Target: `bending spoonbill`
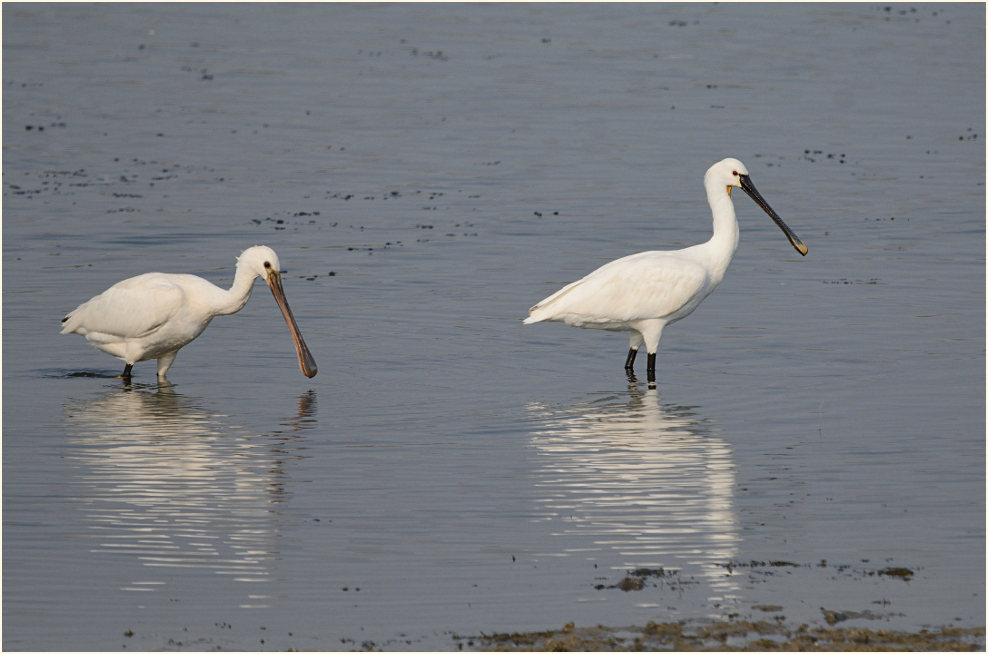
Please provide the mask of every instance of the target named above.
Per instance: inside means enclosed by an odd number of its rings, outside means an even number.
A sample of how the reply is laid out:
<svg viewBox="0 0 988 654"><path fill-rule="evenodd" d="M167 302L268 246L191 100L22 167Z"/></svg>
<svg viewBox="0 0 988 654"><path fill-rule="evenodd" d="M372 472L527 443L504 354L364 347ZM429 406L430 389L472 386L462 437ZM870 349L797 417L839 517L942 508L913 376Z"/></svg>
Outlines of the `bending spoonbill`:
<svg viewBox="0 0 988 654"><path fill-rule="evenodd" d="M647 251L620 258L602 266L585 277L568 285L531 308L524 324L554 320L578 327L630 332L630 347L624 367L630 373L639 348L644 342L648 353L647 373L649 382L655 382L655 357L664 326L688 316L721 282L738 246L739 230L731 195L732 188L740 187L773 219L801 255L807 255L807 248L762 197L751 181L746 167L737 159L727 158L710 167L704 175L704 185L713 217L713 237L707 242L676 251Z"/></svg>
<svg viewBox="0 0 988 654"><path fill-rule="evenodd" d="M268 284L279 306L291 333L302 373L311 378L317 374L317 366L303 339L284 294L278 257L270 247L254 246L247 249L238 257L233 285L229 290L225 290L198 276L187 274L146 273L121 281L78 307L63 318L61 334L77 333L85 337L91 345L126 362L122 377L129 378L134 364L139 361L157 358L157 377L163 380L179 349L198 337L216 315L230 315L241 310L250 298L255 278L260 277Z"/></svg>

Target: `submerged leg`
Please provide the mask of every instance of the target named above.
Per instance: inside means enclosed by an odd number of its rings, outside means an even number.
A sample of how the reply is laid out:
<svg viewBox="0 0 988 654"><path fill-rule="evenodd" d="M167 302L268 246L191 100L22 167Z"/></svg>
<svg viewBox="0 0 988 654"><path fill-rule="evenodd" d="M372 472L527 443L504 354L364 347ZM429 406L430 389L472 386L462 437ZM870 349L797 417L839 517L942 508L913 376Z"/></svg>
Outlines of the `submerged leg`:
<svg viewBox="0 0 988 654"><path fill-rule="evenodd" d="M656 353L648 353L647 366L647 381L652 384L656 383L655 382L655 371Z"/></svg>
<svg viewBox="0 0 988 654"><path fill-rule="evenodd" d="M638 350L644 341L644 340L640 332L636 331L632 331L630 335L629 350L625 363L625 370L628 371L633 370L633 366Z"/></svg>

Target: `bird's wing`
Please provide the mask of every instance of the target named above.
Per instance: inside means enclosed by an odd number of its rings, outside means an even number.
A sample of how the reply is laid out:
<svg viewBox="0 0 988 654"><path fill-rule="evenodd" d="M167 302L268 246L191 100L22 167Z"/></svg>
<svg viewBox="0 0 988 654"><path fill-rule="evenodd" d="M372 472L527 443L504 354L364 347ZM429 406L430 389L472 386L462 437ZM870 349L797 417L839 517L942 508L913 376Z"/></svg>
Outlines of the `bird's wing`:
<svg viewBox="0 0 988 654"><path fill-rule="evenodd" d="M176 314L185 302L185 294L181 286L169 280L167 276L154 273L149 273L122 281L86 302L65 317L62 333L95 333L124 338L137 338L152 333Z"/></svg>
<svg viewBox="0 0 988 654"><path fill-rule="evenodd" d="M678 256L674 253L657 251L640 253L619 259L604 265L582 279L570 284L533 307L528 322L544 320L569 320L589 324L624 323L631 321L667 317L702 298L702 291L709 281L709 276L705 267L688 257Z"/></svg>

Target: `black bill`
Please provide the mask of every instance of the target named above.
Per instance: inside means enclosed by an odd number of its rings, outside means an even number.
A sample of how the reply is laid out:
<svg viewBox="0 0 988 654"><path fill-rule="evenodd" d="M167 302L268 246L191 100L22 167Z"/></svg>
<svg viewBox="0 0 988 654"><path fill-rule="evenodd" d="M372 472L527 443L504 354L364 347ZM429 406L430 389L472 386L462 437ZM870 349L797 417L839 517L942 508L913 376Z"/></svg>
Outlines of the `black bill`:
<svg viewBox="0 0 988 654"><path fill-rule="evenodd" d="M740 175L740 184L742 189L770 216L785 234L792 245L801 255L805 256L808 252L808 248L769 205L757 190L747 175Z"/></svg>

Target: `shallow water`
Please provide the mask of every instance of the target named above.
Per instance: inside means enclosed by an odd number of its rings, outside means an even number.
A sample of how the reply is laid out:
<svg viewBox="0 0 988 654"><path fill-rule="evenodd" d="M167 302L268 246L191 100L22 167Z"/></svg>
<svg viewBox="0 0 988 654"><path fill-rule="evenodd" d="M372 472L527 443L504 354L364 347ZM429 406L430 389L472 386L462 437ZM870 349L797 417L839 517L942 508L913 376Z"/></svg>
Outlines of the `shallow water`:
<svg viewBox="0 0 988 654"><path fill-rule="evenodd" d="M985 624L985 324L984 7L980 5L98 5L5 5L4 11L3 362L3 645L5 649L449 649L478 633L737 617L823 623L822 608L860 615L841 624L900 629ZM810 248L804 260L747 197L736 197L742 243L723 284L694 315L665 331L657 390L624 375L625 336L553 325L520 326L529 305L609 259L643 249L684 247L710 235L700 177L723 155L745 160L759 189ZM63 313L123 277L151 270L192 272L229 285L237 253L257 242L277 249L289 300L321 370L311 381L300 375L281 315L263 287L240 314L218 319L177 357L167 386L156 385L152 361L136 365L133 387L122 385L117 361L57 331ZM620 581L637 568L646 582L641 590L621 590ZM881 572L898 566L914 572L908 580Z"/></svg>

